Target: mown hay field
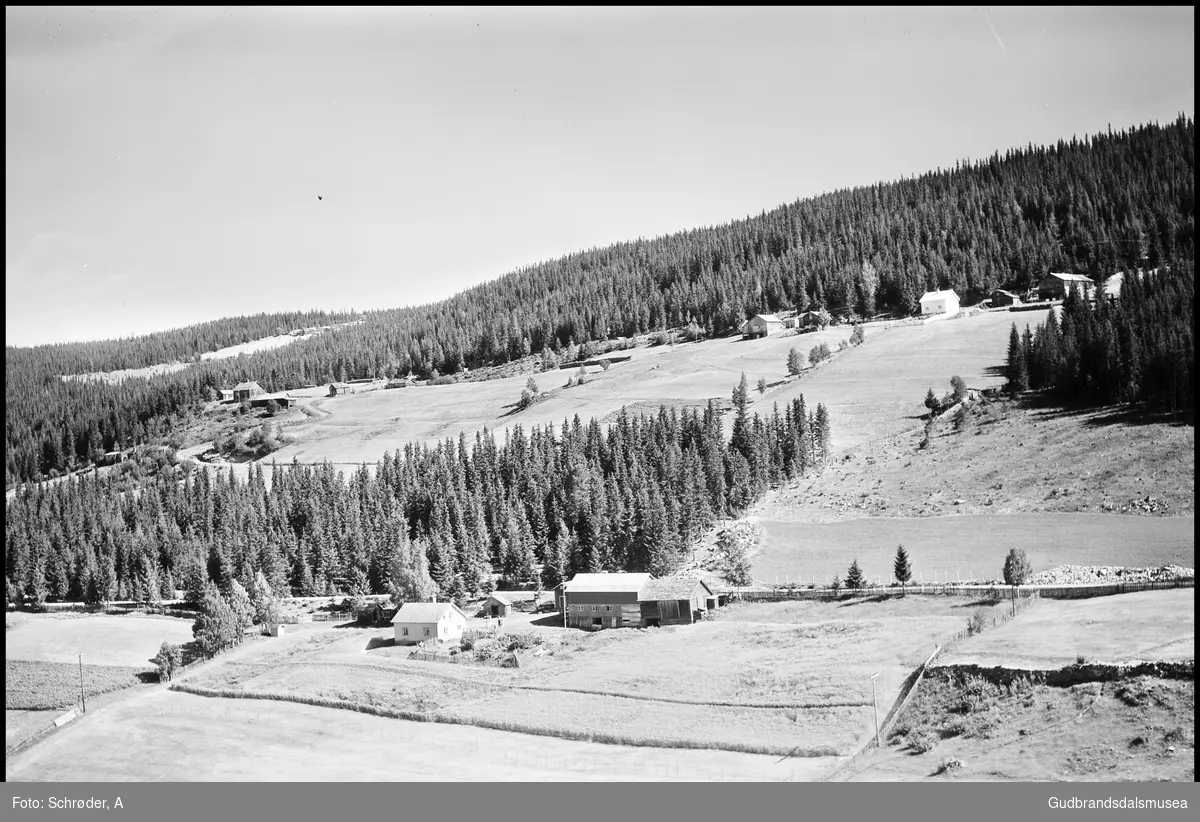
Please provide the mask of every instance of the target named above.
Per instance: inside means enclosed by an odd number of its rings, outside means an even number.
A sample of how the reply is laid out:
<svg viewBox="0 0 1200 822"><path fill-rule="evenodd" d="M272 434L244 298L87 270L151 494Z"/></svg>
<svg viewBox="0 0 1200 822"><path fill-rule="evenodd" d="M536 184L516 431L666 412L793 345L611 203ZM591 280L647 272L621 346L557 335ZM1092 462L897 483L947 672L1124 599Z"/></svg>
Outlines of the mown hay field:
<svg viewBox="0 0 1200 822"><path fill-rule="evenodd" d="M164 641L182 645L192 641L192 624L189 620L133 614L120 616L80 614L19 614L12 629L6 631L6 658L14 659L66 663L77 662L81 654L84 664L107 666L148 666Z"/></svg>
<svg viewBox="0 0 1200 822"><path fill-rule="evenodd" d="M81 672L78 664L6 659L5 680L6 710L38 711L69 707L81 703ZM89 697L134 686L144 681L139 675L148 669L142 668L85 664L82 669L82 693Z"/></svg>
<svg viewBox="0 0 1200 822"><path fill-rule="evenodd" d="M766 582L798 580L823 584L836 575L844 577L851 562L856 558L869 581L891 582L897 544L903 544L910 557L914 582L976 579L1001 580L1004 561L1011 547L1025 549L1036 573L1061 565L1113 565L1133 567L1157 567L1170 564L1194 567L1194 516L1167 517L1058 513L1032 513L911 518L870 518L824 523L804 523L760 520L764 533L761 549L751 557L754 578Z"/></svg>
<svg viewBox="0 0 1200 822"><path fill-rule="evenodd" d="M967 665L1048 670L1064 667L1083 657L1089 662L1117 664L1134 661L1175 661L1194 659L1195 589L1186 588L1141 592L1079 600L1041 600L1011 621L962 641L938 659L937 665Z"/></svg>

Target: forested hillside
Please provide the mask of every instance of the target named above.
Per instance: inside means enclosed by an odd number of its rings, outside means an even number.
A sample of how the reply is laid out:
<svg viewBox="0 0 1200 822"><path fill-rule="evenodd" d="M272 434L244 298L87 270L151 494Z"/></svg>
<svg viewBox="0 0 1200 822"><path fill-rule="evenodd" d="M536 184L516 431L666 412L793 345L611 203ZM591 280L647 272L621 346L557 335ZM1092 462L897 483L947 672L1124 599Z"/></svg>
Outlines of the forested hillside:
<svg viewBox="0 0 1200 822"><path fill-rule="evenodd" d="M194 406L206 390L254 378L272 391L346 377L446 374L574 342L631 335L694 322L710 335L729 333L752 311L819 306L868 316L880 311L914 312L925 289L954 288L968 305L999 285L1022 290L1050 270L1105 276L1125 267L1155 268L1165 261L1194 261L1194 122L1181 116L1177 121L1007 152L912 179L825 194L725 225L586 251L520 270L431 305L365 314L363 325L235 360L202 364L134 386L63 386L56 377L71 359L99 372L145 362L160 350L193 353L196 347L174 338L170 346L135 340L74 349L68 358L60 347L6 350L6 477L9 482L37 477L86 459L93 442L143 442Z"/></svg>
<svg viewBox="0 0 1200 822"><path fill-rule="evenodd" d="M1146 407L1166 411L1193 411L1195 402L1194 357L1194 262L1142 275L1125 274L1119 300L1098 299L1092 307L1074 291L1064 301L1061 321L1052 312L1035 331L1026 326L1022 335L1014 323L1010 337L1007 375L1009 386L1015 390L1042 390L1059 402L1075 404L1143 403Z"/></svg>
<svg viewBox="0 0 1200 822"><path fill-rule="evenodd" d="M269 489L257 465L246 483L198 469L181 475L167 466L146 477L85 478L23 490L8 504L6 516L6 569L10 593L93 602L169 595L174 586L199 594L208 579L227 590L234 578L250 586L260 570L275 591L307 595L331 594L336 583L358 592L385 592L401 574L429 575L443 597L474 593L486 586L494 566L513 582L540 578L547 588L580 571L626 570L668 574L683 561L692 541L716 519L741 511L770 487L822 464L828 455L829 420L823 405L810 412L801 397L766 419L748 415L745 379L734 393L734 432L727 444L716 408L636 417L623 413L604 435L597 420L564 422L559 431L535 427L527 434L518 426L500 443L488 432L385 456L373 476L364 467L345 482L329 466L277 468Z"/></svg>

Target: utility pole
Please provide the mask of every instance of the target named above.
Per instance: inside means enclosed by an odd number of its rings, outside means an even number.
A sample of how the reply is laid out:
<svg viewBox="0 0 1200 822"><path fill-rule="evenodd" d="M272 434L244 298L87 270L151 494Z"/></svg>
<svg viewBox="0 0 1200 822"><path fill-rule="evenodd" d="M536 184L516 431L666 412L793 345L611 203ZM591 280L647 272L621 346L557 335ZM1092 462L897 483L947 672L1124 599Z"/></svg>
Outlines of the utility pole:
<svg viewBox="0 0 1200 822"><path fill-rule="evenodd" d="M875 682L878 672L869 675L871 681L876 734L876 742L877 748L881 747L880 736L880 732Z"/></svg>
<svg viewBox="0 0 1200 822"><path fill-rule="evenodd" d="M82 657L80 653L79 658L79 664L80 690L82 709L85 714L86 712L86 698L84 688L82 662Z"/></svg>

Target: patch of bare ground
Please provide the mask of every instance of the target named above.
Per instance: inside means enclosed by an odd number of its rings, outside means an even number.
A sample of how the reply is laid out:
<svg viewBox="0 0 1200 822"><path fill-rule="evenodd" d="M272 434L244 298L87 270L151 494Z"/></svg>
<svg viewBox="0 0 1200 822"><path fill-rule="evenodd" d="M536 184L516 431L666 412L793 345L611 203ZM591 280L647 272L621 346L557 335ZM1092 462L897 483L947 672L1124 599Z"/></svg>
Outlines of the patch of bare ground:
<svg viewBox="0 0 1200 822"><path fill-rule="evenodd" d="M1194 781L1194 680L1163 680L1147 676L1106 683L1083 683L1063 689L1016 679L1009 688L970 677L927 678L901 715L882 749L868 753L849 781Z"/></svg>
<svg viewBox="0 0 1200 822"><path fill-rule="evenodd" d="M763 520L823 522L870 517L916 517L1011 512L1106 513L1152 516L1194 514L1195 427L1151 418L1132 418L1113 408L1071 413L1038 409L1009 399L979 400L964 409L961 425L951 411L936 420L929 446L920 448L922 433L918 431L865 445L840 455L829 467L768 494L749 514Z"/></svg>

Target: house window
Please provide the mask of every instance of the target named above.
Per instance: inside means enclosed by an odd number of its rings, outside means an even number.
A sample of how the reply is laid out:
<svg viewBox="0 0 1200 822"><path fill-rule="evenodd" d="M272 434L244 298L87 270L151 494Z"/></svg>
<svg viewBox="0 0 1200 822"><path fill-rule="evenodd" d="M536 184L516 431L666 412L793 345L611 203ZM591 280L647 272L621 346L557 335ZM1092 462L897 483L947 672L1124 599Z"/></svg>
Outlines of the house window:
<svg viewBox="0 0 1200 822"><path fill-rule="evenodd" d="M605 610L607 611L611 611L611 606L605 606Z"/></svg>
<svg viewBox="0 0 1200 822"><path fill-rule="evenodd" d="M592 607L592 611L594 611L598 610L597 606L593 605Z"/></svg>
<svg viewBox="0 0 1200 822"><path fill-rule="evenodd" d="M428 637L429 635L430 637L430 630L427 626L425 629L424 627L424 636Z"/></svg>
<svg viewBox="0 0 1200 822"><path fill-rule="evenodd" d="M406 627L402 629L402 635L404 636L408 636L409 634L409 629Z"/></svg>

